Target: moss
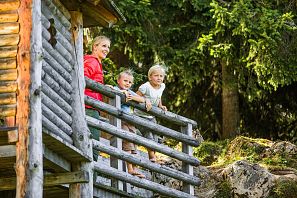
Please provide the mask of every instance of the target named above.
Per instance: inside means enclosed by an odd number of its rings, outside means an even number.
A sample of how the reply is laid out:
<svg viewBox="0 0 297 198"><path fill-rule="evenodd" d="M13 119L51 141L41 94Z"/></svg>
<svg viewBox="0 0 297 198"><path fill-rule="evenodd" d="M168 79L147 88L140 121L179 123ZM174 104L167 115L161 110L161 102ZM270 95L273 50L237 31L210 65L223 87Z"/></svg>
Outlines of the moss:
<svg viewBox="0 0 297 198"><path fill-rule="evenodd" d="M225 182L220 183L217 187L218 190L215 195L214 198L228 198L232 197L232 193L231 195L232 190L231 186L227 181L223 181Z"/></svg>
<svg viewBox="0 0 297 198"><path fill-rule="evenodd" d="M218 160L217 159L221 154L226 143L224 142L214 142L204 141L198 148L194 149L194 156L198 158L201 162L201 165L206 166L210 165L214 162Z"/></svg>
<svg viewBox="0 0 297 198"><path fill-rule="evenodd" d="M268 198L295 198L297 193L297 181L289 180L285 181L283 181L277 182L275 186L272 190Z"/></svg>

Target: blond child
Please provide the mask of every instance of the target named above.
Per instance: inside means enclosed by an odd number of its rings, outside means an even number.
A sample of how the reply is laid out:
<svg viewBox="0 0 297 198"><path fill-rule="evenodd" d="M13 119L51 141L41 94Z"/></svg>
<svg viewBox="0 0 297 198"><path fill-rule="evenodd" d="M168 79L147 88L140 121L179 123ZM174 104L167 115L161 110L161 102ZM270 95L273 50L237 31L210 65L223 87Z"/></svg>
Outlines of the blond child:
<svg viewBox="0 0 297 198"><path fill-rule="evenodd" d="M151 67L148 72L148 79L149 81L141 85L136 93L141 96L145 98L146 102L146 108L149 109L153 106L159 107L160 108L165 111L167 111L167 107L162 104L162 99L161 101L162 94L165 88L165 84L163 83L165 75L165 70L162 66L157 64ZM142 111L136 110L135 109L135 114L139 116L149 120L155 123L156 123L156 121L155 117L148 114ZM150 132L145 131L145 129L141 129L143 136L147 138L155 141L158 142L158 136L153 134ZM152 149L147 149L148 151L149 158L151 162L156 162L156 160L155 151L151 150Z"/></svg>
<svg viewBox="0 0 297 198"><path fill-rule="evenodd" d="M113 88L117 90L118 90L125 94L126 96L126 100L128 101L130 100L135 101L141 103L145 102L145 99L134 92L130 90L131 87L133 83L133 75L131 70L126 70L122 72L121 72L118 77L117 82L118 85ZM123 144L122 149L127 152L133 154L137 154L137 150L135 144L127 141L123 139ZM128 172L129 173L140 178L144 178L146 177L142 174L136 171L135 166L132 164L127 162L127 166ZM130 124L126 122L122 121L122 129L123 129L132 133L136 133L137 130L134 125ZM134 112L132 107L126 104L122 104L121 106L121 110L125 113L133 114L133 112Z"/></svg>

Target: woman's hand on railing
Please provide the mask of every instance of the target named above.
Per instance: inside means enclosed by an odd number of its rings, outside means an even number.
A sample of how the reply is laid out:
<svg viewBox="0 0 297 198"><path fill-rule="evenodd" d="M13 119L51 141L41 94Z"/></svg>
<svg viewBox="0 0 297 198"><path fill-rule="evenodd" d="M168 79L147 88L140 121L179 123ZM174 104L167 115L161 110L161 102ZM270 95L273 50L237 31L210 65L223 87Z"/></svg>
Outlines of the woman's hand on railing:
<svg viewBox="0 0 297 198"><path fill-rule="evenodd" d="M160 105L159 108L160 108L164 111L167 111L167 107L162 105Z"/></svg>

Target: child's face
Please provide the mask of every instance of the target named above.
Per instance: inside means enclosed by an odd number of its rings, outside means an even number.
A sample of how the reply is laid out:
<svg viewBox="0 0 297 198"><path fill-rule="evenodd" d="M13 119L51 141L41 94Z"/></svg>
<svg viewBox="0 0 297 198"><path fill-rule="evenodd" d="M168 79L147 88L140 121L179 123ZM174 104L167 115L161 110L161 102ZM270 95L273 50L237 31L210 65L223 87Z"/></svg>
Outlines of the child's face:
<svg viewBox="0 0 297 198"><path fill-rule="evenodd" d="M93 53L97 56L100 61L104 59L105 57L106 59L106 57L109 52L110 45L110 41L105 39L102 40L98 43L95 45L94 46Z"/></svg>
<svg viewBox="0 0 297 198"><path fill-rule="evenodd" d="M152 73L149 78L149 80L151 84L153 87L157 87L161 85L163 82L164 78L164 74L162 70L157 70L153 72Z"/></svg>
<svg viewBox="0 0 297 198"><path fill-rule="evenodd" d="M126 90L130 88L132 86L133 82L133 77L129 75L125 74L123 74L117 81L119 88L122 89Z"/></svg>

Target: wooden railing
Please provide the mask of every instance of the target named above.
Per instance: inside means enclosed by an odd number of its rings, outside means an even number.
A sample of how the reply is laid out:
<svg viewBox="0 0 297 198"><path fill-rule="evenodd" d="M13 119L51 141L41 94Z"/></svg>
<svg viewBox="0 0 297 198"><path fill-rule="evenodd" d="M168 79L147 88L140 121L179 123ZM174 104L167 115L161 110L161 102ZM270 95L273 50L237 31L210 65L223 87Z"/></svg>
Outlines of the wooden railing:
<svg viewBox="0 0 297 198"><path fill-rule="evenodd" d="M101 152L106 153L115 158L111 163L111 167L102 164L94 163L94 170L102 174L117 180L113 186L123 191L123 182L127 182L139 187L146 189L171 197L194 197L194 186L200 185L200 179L194 176L193 167L199 165L199 160L193 156L193 146L198 146L200 142L192 137L192 128L198 124L194 121L168 111L164 111L154 106L148 113L173 124L180 126L181 131L176 131L170 128L149 121L137 116L123 112L120 107L121 103L126 103L140 110L145 110L145 105L134 102L125 102L125 95L120 92L86 78L86 87L107 96L112 100L110 105L87 96L85 98L85 104L91 106L96 109L105 112L114 117L111 124L104 121L87 116L87 121L88 125L94 127L115 137L114 146L109 146L93 139L93 147ZM150 162L149 159L133 155L126 152L122 151L122 138L134 143L156 151L176 159L182 161L182 171L177 170L155 163ZM183 192L169 188L157 183L145 179L141 179L124 172L121 160L126 161L158 173L174 178L183 182ZM156 134L164 136L174 139L182 143L182 151L178 151L167 146L145 138L138 135L121 129L121 120L146 129Z"/></svg>

